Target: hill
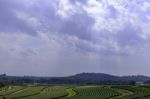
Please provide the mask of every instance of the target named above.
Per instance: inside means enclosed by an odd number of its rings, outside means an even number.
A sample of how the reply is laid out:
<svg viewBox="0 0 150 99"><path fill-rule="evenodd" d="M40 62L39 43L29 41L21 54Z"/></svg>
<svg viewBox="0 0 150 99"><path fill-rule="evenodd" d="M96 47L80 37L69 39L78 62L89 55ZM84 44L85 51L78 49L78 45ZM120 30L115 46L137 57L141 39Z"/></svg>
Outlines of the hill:
<svg viewBox="0 0 150 99"><path fill-rule="evenodd" d="M20 84L31 83L48 84L133 84L133 82L146 82L150 81L150 77L146 76L136 75L138 76L117 76L108 74L100 73L79 73L81 74L71 75L73 76L61 77L42 77L26 76L20 77L16 76L12 76L2 75L0 77L0 82L3 83L9 83Z"/></svg>
<svg viewBox="0 0 150 99"><path fill-rule="evenodd" d="M90 80L98 80L103 81L114 80L118 80L121 78L119 76L109 75L111 74L97 73L82 73L78 74L75 75L71 76L70 77L70 78L75 79Z"/></svg>

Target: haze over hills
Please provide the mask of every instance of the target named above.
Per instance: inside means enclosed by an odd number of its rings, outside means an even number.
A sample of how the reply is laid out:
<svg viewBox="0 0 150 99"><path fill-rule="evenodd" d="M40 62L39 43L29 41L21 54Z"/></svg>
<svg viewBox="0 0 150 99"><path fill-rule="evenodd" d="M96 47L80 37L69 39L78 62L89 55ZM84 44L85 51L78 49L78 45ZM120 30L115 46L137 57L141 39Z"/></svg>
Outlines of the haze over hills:
<svg viewBox="0 0 150 99"><path fill-rule="evenodd" d="M8 76L4 74L0 76L0 82L4 82L19 83L23 84L24 83L37 83L44 84L42 83L47 84L130 84L132 81L137 82L144 82L142 83L150 81L150 77L146 76L139 75L131 76L117 76L108 74L100 73L79 73L81 74L71 75L73 76L61 77L44 77L28 76L21 76L23 77L15 76Z"/></svg>
<svg viewBox="0 0 150 99"><path fill-rule="evenodd" d="M110 80L114 81L121 80L125 81L128 80L139 81L143 82L149 80L150 80L150 77L148 76L140 75L136 75L122 76L113 75L109 74L101 73L79 73L81 74L77 74L73 76L69 76L72 78L77 79L92 80L97 80L106 81Z"/></svg>
<svg viewBox="0 0 150 99"><path fill-rule="evenodd" d="M122 76L118 76L109 74L101 73L79 73L81 74L77 74L73 76L69 76L75 79L79 79L92 80L103 80L101 81L107 80L105 81L110 80L115 80L113 81L118 80L127 80L140 81L144 82L145 81L150 80L150 77L148 76L140 75L136 75Z"/></svg>

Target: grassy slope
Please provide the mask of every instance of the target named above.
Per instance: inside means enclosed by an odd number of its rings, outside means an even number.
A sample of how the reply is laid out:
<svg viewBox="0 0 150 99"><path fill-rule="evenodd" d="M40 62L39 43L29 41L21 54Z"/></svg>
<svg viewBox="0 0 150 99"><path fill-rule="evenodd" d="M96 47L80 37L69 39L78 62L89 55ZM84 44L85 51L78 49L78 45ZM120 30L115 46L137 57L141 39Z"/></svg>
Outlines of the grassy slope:
<svg viewBox="0 0 150 99"><path fill-rule="evenodd" d="M21 90L25 88L24 86L6 86L0 89L0 95L3 96L9 95L16 92Z"/></svg>
<svg viewBox="0 0 150 99"><path fill-rule="evenodd" d="M30 86L28 87L27 87L24 89L11 94L6 96L7 99L18 98L16 99L29 96L33 95L38 94L42 91L42 89L46 88L42 86Z"/></svg>

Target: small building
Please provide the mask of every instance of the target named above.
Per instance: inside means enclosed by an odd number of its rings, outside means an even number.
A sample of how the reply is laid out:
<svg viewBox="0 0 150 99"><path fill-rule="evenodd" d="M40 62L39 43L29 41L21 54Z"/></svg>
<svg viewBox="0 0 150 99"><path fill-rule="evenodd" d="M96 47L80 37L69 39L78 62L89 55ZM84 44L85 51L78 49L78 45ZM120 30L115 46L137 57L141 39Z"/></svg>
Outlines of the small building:
<svg viewBox="0 0 150 99"><path fill-rule="evenodd" d="M137 85L145 85L144 82L136 82Z"/></svg>

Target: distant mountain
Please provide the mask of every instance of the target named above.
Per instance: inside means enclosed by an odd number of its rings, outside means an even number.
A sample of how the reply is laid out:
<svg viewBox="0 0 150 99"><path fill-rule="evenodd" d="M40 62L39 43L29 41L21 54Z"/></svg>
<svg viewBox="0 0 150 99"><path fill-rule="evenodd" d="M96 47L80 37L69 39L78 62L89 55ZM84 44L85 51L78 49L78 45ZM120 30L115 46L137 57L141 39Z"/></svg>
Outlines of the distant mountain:
<svg viewBox="0 0 150 99"><path fill-rule="evenodd" d="M101 73L81 73L79 74L75 74L77 75L70 76L70 78L75 79L89 80L94 80L92 81L97 80L101 81L114 80L119 80L120 78L121 77L117 76Z"/></svg>
<svg viewBox="0 0 150 99"><path fill-rule="evenodd" d="M141 75L135 75L137 76L134 75L132 76L122 76L121 79L124 80L132 80L138 82L142 82L149 81L150 79L150 77Z"/></svg>
<svg viewBox="0 0 150 99"><path fill-rule="evenodd" d="M79 73L81 74L77 74L73 76L70 76L71 78L76 79L93 80L107 81L110 80L115 81L119 80L124 81L129 81L144 82L150 80L150 77L141 75L137 75L127 76L118 76L102 73Z"/></svg>
<svg viewBox="0 0 150 99"><path fill-rule="evenodd" d="M79 73L81 74L71 75L73 76L61 77L42 77L26 76L21 77L13 76L7 76L6 74L0 75L0 83L7 83L22 84L31 83L48 84L132 84L134 82L150 82L150 77L146 76L136 75L138 76L117 76L108 74L100 73Z"/></svg>

